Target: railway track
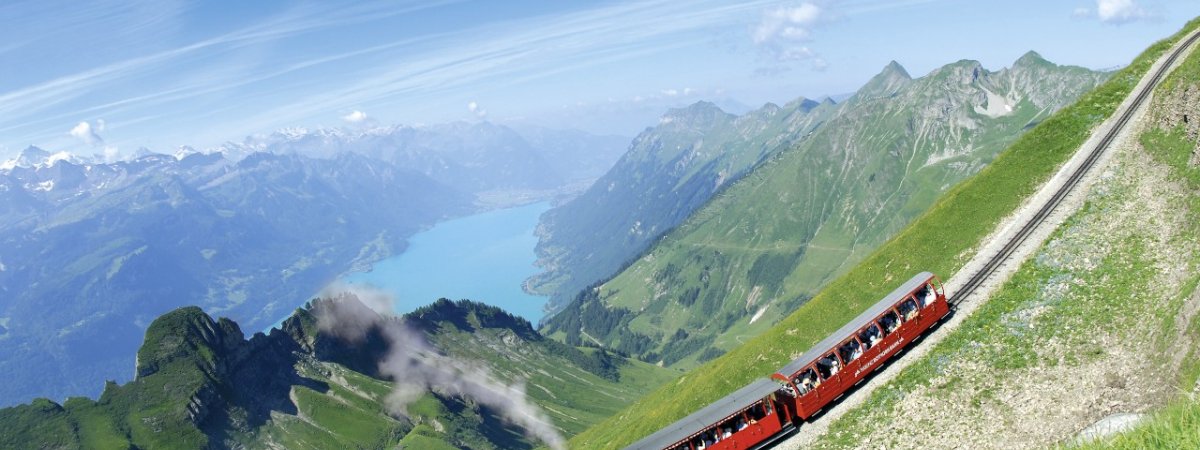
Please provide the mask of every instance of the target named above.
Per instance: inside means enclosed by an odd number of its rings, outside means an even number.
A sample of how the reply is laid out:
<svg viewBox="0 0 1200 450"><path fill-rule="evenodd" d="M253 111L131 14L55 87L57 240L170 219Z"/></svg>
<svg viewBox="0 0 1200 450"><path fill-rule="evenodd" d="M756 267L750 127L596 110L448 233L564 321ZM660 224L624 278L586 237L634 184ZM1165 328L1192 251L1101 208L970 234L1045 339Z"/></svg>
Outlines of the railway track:
<svg viewBox="0 0 1200 450"><path fill-rule="evenodd" d="M980 305L979 301L968 301L976 293L986 293L996 287L997 280L991 280L992 275L1009 270L1001 270L1014 254L1028 255L1031 250L1025 244L1032 236L1046 237L1043 225L1054 216L1056 211L1083 181L1142 108L1154 89L1176 63L1200 38L1200 29L1178 42L1150 73L1150 78L1141 80L1132 100L1118 107L1115 120L1098 140L1093 136L1088 141L1094 143L1074 169L1064 169L1052 178L1042 190L1055 189L1035 212L1028 212L1033 206L1027 205L1017 209L1015 222L1021 224L1015 233L999 229L990 239L998 241L1008 236L1004 244L996 248L995 244L983 243L975 260L967 264L957 274L946 281L947 290L953 292L947 299L952 309L962 309L965 314L950 319L909 353L894 361L890 365L821 415L816 421L808 422L793 435L774 446L774 450L796 450L808 446L826 432L828 425L846 412L865 401L872 391L892 379L899 371L925 353L921 350L939 341ZM1038 196L1046 197L1046 192L1038 192L1029 197L1034 206ZM1081 157L1077 154L1065 163L1068 167ZM1053 188L1054 178L1063 179L1057 188ZM972 274L964 281L958 281L968 273ZM977 266L974 273L968 272ZM1022 216L1028 217L1020 222Z"/></svg>
<svg viewBox="0 0 1200 450"><path fill-rule="evenodd" d="M1058 189L1053 195L1017 232L984 266L968 279L960 289L949 297L948 302L955 307L977 290L1012 254L1046 219L1074 189L1100 158L1103 153L1116 138L1143 103L1180 56L1200 37L1200 33L1194 33L1171 51L1165 62L1153 73L1150 81L1136 96L1133 102L1121 112L1115 123L1093 148L1083 162Z"/></svg>

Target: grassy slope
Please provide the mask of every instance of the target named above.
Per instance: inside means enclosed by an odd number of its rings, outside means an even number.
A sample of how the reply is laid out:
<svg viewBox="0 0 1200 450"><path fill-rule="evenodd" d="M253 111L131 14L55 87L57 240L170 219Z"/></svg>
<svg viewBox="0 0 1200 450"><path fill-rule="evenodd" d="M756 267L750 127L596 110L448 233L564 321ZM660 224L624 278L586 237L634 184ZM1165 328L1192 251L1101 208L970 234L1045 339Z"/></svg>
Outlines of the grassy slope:
<svg viewBox="0 0 1200 450"><path fill-rule="evenodd" d="M572 439L572 448L620 448L776 369L845 322L914 272L927 269L948 277L962 267L979 241L1041 184L1085 141L1093 128L1111 115L1156 59L1187 31L1200 24L1194 19L1181 32L1154 45L1101 86L1025 134L979 174L947 192L924 215L856 267L833 282L815 298L767 332L722 357L705 364L673 383L657 390L619 414Z"/></svg>
<svg viewBox="0 0 1200 450"><path fill-rule="evenodd" d="M1167 407L1155 414L1145 423L1108 441L1094 442L1074 447L1087 450L1165 448L1200 448L1200 401L1194 394L1177 400ZM1180 128L1169 130L1154 130L1142 136L1142 144L1158 161L1171 166L1174 177L1183 182L1193 193L1188 204L1182 205L1190 210L1193 224L1200 224L1200 188L1200 167L1189 166L1191 154L1200 144L1187 136ZM1174 92L1190 87L1194 90L1200 83L1200 53L1193 53L1186 63L1174 72L1158 89L1159 94ZM1187 356L1179 381L1181 391L1194 391L1200 374L1200 348L1193 347ZM1187 332L1195 339L1200 333L1200 321L1193 321ZM1198 281L1193 277L1190 288L1194 293Z"/></svg>
<svg viewBox="0 0 1200 450"><path fill-rule="evenodd" d="M472 333L456 330L442 330L434 339L435 346L458 358L486 363L493 371L492 375L507 383L524 382L526 393L532 401L542 407L557 427L566 435L573 435L617 412L654 388L674 378L678 373L632 359L619 367L619 383L605 379L550 355L542 345L555 345L551 342L516 342L505 333L490 329L478 328ZM596 351L584 348L585 353Z"/></svg>

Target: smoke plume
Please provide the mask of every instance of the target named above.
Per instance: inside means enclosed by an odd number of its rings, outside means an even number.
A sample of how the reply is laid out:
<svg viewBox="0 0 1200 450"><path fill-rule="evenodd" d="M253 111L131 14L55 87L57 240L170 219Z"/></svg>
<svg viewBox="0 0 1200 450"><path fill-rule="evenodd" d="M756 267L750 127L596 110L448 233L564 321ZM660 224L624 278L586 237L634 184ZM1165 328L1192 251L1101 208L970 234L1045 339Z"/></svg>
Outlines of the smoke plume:
<svg viewBox="0 0 1200 450"><path fill-rule="evenodd" d="M488 368L482 364L460 360L438 353L424 338L422 332L413 329L391 314L391 296L380 291L345 285L334 288L353 293L362 303L337 299L316 310L319 329L348 342L361 342L374 329L387 339L389 349L386 356L379 363L379 371L394 382L394 387L386 401L390 414L407 417L407 406L428 391L469 398L500 413L503 419L524 429L528 437L540 440L556 450L565 449L565 441L540 408L527 400L524 383L506 384L492 377Z"/></svg>

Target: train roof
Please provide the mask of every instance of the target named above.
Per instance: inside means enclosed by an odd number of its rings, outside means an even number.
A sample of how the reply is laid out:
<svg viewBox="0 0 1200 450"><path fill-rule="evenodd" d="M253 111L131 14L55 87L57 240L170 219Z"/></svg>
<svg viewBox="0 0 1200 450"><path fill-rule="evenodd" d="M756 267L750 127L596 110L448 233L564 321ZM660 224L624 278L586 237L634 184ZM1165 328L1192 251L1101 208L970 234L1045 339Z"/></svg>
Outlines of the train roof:
<svg viewBox="0 0 1200 450"><path fill-rule="evenodd" d="M834 347L847 339L858 330L901 300L905 295L919 287L934 276L929 272L921 272L890 293L870 308L815 345L801 356L779 370L778 374L784 377L789 377L831 351Z"/></svg>
<svg viewBox="0 0 1200 450"><path fill-rule="evenodd" d="M651 449L660 450L692 436L742 410L747 408L780 388L780 383L767 379L759 379L698 411L634 443L625 449Z"/></svg>

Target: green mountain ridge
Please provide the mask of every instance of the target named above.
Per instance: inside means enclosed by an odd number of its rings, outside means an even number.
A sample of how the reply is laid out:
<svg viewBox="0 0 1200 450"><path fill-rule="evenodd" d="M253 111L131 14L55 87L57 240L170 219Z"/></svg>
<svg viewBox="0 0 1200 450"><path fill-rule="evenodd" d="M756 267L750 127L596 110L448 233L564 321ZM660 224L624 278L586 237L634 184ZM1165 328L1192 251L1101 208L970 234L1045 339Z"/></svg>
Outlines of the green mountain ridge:
<svg viewBox="0 0 1200 450"><path fill-rule="evenodd" d="M395 387L381 368L390 351L384 329L373 327L358 341L321 329L321 310L332 307L334 300L314 300L267 335L259 333L247 340L236 323L224 318L215 320L196 307L179 308L156 319L148 328L137 358L136 379L122 386L109 381L98 400L76 397L59 404L47 399L0 410L0 448L377 448L404 445L410 448L533 448L541 444L503 418L503 412L458 392L425 391L405 408L407 414L394 413L388 404ZM528 386L528 399L545 410L555 428L569 436L620 409L650 388L674 376L670 372L599 350L574 348L540 336L529 322L493 307L464 300L453 302L443 299L400 318L381 318L349 295L336 300L381 323L400 323L427 339L441 356L485 371L494 379ZM597 399L572 390L581 384L588 385Z"/></svg>
<svg viewBox="0 0 1200 450"><path fill-rule="evenodd" d="M1108 75L1073 66L1056 66L1030 51L1008 68L991 73L977 61L961 60L913 80L899 63L891 62L847 101L839 104L823 103L806 113L822 120L810 128L790 128L805 133L753 167L742 179L724 189L615 276L583 292L560 313L547 320L543 331L575 344L589 341L668 366L693 367L763 332L815 295L823 285L848 270L928 207L943 192L987 165L998 153L1021 134L1104 79ZM750 115L770 112L766 107Z"/></svg>
<svg viewBox="0 0 1200 450"><path fill-rule="evenodd" d="M730 185L770 155L793 144L822 123L834 109L833 101L817 102L801 97L781 107L771 103L741 116L726 113L713 103L698 102L688 107L669 110L655 127L649 128L633 140L627 153L602 177L580 196L545 213L538 224L538 264L545 270L527 281L531 290L550 295L550 309L556 311L564 306L586 285L612 274L666 231L676 226L719 191Z"/></svg>

